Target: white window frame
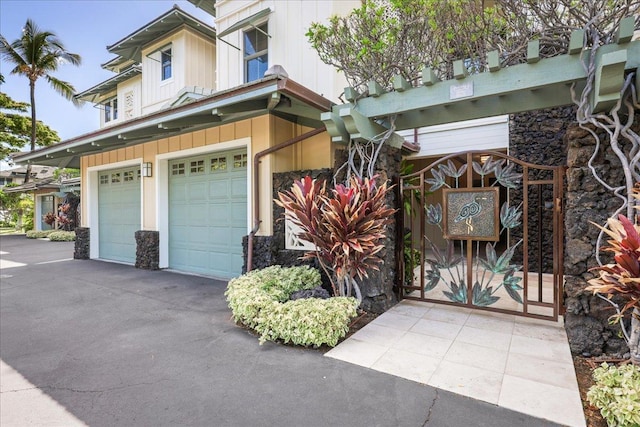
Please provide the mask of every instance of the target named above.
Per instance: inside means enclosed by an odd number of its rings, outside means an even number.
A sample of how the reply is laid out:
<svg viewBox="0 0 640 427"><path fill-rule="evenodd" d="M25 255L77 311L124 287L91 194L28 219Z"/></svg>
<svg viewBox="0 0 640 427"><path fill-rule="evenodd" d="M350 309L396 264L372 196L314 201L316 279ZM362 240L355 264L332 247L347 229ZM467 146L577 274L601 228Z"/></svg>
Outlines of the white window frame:
<svg viewBox="0 0 640 427"><path fill-rule="evenodd" d="M244 82L247 83L260 79L263 76L260 76L253 80L249 80L248 71L247 65L249 61L256 59L266 54L267 58L267 64L268 66L269 54L269 39L270 37L268 33L268 21L265 21L258 24L251 26L251 28L243 31L242 33L243 47L242 53L243 53L243 65ZM255 52L254 54L248 55L246 53L246 46L245 35L250 32L254 32L254 31L262 34L266 37L267 41L267 47L260 51ZM260 28L264 26L266 28Z"/></svg>
<svg viewBox="0 0 640 427"><path fill-rule="evenodd" d="M160 77L162 82L168 81L173 78L173 67L172 50L172 46L170 45L165 47L160 50ZM169 75L165 77L165 67L168 66L169 70ZM169 64L165 64L165 56L168 63Z"/></svg>
<svg viewBox="0 0 640 427"><path fill-rule="evenodd" d="M103 114L104 123L108 123L114 121L118 119L118 100L116 95L102 102L102 106L104 110L104 116Z"/></svg>

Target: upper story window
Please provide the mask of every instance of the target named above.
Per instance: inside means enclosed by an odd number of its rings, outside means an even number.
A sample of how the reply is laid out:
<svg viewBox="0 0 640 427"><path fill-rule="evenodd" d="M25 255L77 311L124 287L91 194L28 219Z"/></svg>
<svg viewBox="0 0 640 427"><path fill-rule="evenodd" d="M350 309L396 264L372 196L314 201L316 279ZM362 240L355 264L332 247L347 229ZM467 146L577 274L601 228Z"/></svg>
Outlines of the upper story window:
<svg viewBox="0 0 640 427"><path fill-rule="evenodd" d="M267 22L244 33L244 66L245 82L250 82L262 78L265 72L268 68L268 33Z"/></svg>
<svg viewBox="0 0 640 427"><path fill-rule="evenodd" d="M106 123L110 121L118 119L118 109L117 96L108 100L103 103L104 111L104 122Z"/></svg>
<svg viewBox="0 0 640 427"><path fill-rule="evenodd" d="M161 80L163 81L168 79L172 77L172 51L170 47L161 51Z"/></svg>

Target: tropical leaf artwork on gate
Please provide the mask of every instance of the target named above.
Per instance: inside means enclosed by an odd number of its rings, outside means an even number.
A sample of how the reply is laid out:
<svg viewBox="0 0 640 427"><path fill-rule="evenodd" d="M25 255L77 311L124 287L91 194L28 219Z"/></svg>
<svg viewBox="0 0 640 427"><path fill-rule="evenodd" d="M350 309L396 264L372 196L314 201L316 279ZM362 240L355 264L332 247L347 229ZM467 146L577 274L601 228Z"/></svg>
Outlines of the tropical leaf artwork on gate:
<svg viewBox="0 0 640 427"><path fill-rule="evenodd" d="M426 258L424 292L433 291L440 283L445 285L442 291L445 297L452 302L466 304L469 297L468 293L465 251L465 244L476 244L475 255L472 262L473 274L473 285L471 289L471 303L476 306L490 306L497 302L501 297L495 294L503 287L509 297L519 304L523 304L521 278L515 275L523 267L512 262L517 247L522 243L522 239L506 247L501 254L496 251L496 242L487 242L483 249L480 241L459 240L459 249L456 249L455 240L445 238L446 248L442 250L425 236L426 243L432 258ZM488 176L492 175L496 180L487 187L501 186L511 190L517 188L522 179L522 174L515 171L513 163L507 163L505 159L494 159L490 157L482 163L473 161L472 166L474 170L480 177L481 187L488 183ZM453 161L449 160L446 164L441 164L431 170L432 178L425 179L425 183L430 184L429 193L444 187L458 188L459 180L467 171L467 163L457 168ZM499 236L521 225L522 211L522 204L510 207L508 202L503 202L499 215L500 225ZM425 205L425 219L427 224L438 227L443 234L443 209L440 203ZM447 184L447 177L454 179L455 187Z"/></svg>

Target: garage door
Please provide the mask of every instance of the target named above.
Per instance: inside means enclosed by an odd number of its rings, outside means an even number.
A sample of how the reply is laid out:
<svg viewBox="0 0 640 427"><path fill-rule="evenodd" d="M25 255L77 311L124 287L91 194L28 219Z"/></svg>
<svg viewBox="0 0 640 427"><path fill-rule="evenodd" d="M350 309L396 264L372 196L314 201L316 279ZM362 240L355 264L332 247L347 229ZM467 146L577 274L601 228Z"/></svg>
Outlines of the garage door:
<svg viewBox="0 0 640 427"><path fill-rule="evenodd" d="M141 210L140 170L138 166L115 170L103 171L99 172L99 190L98 194L99 214L99 258L130 263L135 263L136 247L135 232L141 229Z"/></svg>
<svg viewBox="0 0 640 427"><path fill-rule="evenodd" d="M240 150L169 161L169 266L174 269L217 277L228 278L239 275L243 264L242 251L242 237L247 234L247 154L245 150Z"/></svg>

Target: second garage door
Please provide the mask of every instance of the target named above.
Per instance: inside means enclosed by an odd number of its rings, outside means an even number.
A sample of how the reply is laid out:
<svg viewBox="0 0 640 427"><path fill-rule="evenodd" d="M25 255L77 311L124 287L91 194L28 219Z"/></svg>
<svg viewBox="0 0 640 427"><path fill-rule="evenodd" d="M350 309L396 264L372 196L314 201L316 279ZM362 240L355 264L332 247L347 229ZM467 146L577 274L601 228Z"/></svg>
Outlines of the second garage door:
<svg viewBox="0 0 640 427"><path fill-rule="evenodd" d="M169 161L169 267L178 270L224 278L229 278L240 274L242 267L242 238L247 232L247 150L239 150Z"/></svg>

